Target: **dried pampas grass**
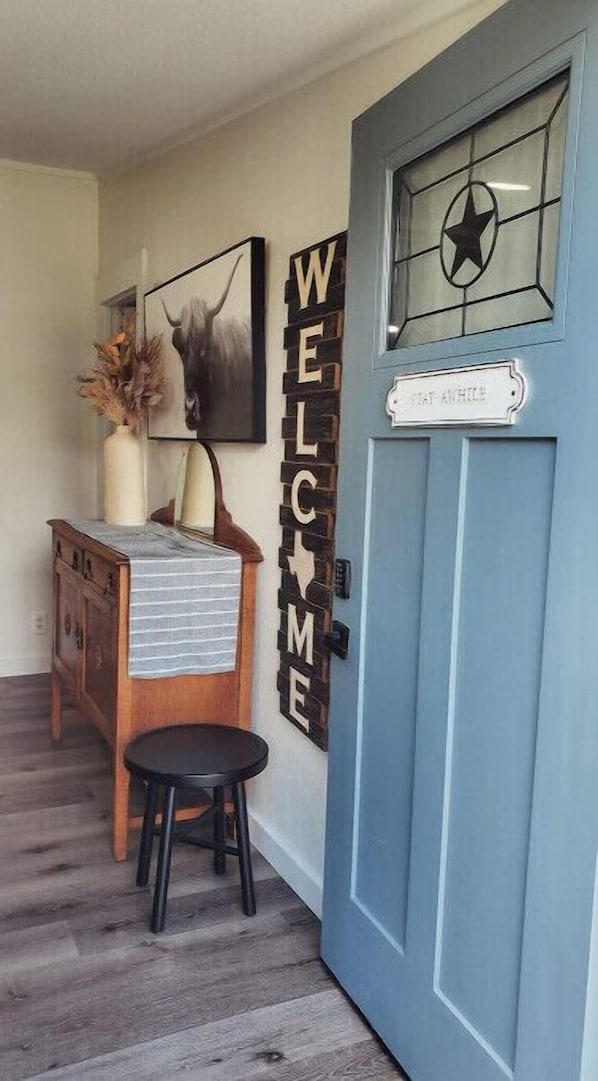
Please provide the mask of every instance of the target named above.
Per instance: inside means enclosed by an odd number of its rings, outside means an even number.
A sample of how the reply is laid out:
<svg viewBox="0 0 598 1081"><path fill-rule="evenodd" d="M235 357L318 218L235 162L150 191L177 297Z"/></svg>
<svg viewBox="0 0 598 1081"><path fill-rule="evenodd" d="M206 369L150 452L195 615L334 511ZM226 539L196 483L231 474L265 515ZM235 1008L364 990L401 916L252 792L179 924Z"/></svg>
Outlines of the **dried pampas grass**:
<svg viewBox="0 0 598 1081"><path fill-rule="evenodd" d="M164 378L161 335L157 335L136 345L130 335L124 332L119 332L103 343L95 342L96 358L90 375L78 375L78 394L88 401L95 413L105 416L116 425L126 425L134 429L138 429L148 411L156 407L164 397L162 390Z"/></svg>

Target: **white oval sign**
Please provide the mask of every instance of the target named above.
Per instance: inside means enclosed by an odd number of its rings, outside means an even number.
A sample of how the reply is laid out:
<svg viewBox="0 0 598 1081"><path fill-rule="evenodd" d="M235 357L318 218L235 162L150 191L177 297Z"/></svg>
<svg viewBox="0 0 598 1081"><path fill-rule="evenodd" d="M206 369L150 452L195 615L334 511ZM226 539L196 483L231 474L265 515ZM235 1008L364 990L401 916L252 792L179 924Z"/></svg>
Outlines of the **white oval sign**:
<svg viewBox="0 0 598 1081"><path fill-rule="evenodd" d="M506 360L478 366L449 369L395 376L393 385L387 395L386 410L394 427L470 425L510 425L527 399L527 380L519 369L517 360Z"/></svg>

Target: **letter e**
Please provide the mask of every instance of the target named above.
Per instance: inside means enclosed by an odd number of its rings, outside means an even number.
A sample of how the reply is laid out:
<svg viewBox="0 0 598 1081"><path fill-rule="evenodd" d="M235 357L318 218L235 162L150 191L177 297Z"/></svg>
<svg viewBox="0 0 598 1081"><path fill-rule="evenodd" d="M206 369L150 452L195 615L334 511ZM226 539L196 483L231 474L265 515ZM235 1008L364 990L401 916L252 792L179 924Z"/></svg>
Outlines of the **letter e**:
<svg viewBox="0 0 598 1081"><path fill-rule="evenodd" d="M299 354L298 361L299 365L298 378L298 383L313 382L322 382L322 372L320 367L309 369L306 368L306 361L315 359L316 355L316 346L308 345L308 339L318 337L321 341L323 334L323 321L318 324L307 328L300 328L299 335Z"/></svg>
<svg viewBox="0 0 598 1081"><path fill-rule="evenodd" d="M307 731L309 726L308 719L298 712L298 706L304 707L305 703L305 694L301 691L308 692L310 688L310 680L294 669L290 668L289 714L300 724L303 729ZM303 690L297 689L299 684Z"/></svg>

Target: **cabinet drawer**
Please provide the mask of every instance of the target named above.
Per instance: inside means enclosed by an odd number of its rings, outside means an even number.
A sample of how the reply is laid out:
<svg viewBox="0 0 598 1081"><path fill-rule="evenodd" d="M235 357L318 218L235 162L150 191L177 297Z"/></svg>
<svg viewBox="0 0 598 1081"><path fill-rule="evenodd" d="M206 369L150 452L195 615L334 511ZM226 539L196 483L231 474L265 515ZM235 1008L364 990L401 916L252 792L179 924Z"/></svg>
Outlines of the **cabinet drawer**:
<svg viewBox="0 0 598 1081"><path fill-rule="evenodd" d="M102 595L108 599L116 600L118 593L118 567L106 560L85 549L83 553L83 562L82 571L84 580L88 583Z"/></svg>
<svg viewBox="0 0 598 1081"><path fill-rule="evenodd" d="M64 562L76 573L81 572L83 565L83 553L82 549L63 537L54 535L54 558L60 559Z"/></svg>

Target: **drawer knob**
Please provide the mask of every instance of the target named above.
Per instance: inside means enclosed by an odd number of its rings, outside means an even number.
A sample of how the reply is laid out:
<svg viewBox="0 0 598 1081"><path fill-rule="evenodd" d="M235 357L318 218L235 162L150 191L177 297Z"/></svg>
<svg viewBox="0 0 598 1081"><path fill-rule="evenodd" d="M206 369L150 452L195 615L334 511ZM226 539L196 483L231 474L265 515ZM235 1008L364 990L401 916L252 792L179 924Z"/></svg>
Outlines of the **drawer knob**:
<svg viewBox="0 0 598 1081"><path fill-rule="evenodd" d="M87 558L85 562L84 571L84 578L91 580L93 579L93 567L90 558Z"/></svg>
<svg viewBox="0 0 598 1081"><path fill-rule="evenodd" d="M64 617L64 629L66 636L70 636L72 626L70 613L67 612Z"/></svg>
<svg viewBox="0 0 598 1081"><path fill-rule="evenodd" d="M73 551L72 562L72 568L74 571L78 571L79 565L79 559L77 551Z"/></svg>
<svg viewBox="0 0 598 1081"><path fill-rule="evenodd" d="M55 552L56 558L60 558L62 557L62 553L61 542L57 540Z"/></svg>
<svg viewBox="0 0 598 1081"><path fill-rule="evenodd" d="M113 591L114 583L114 577L112 572L109 572L107 576L106 585L104 589L104 595L107 595Z"/></svg>

